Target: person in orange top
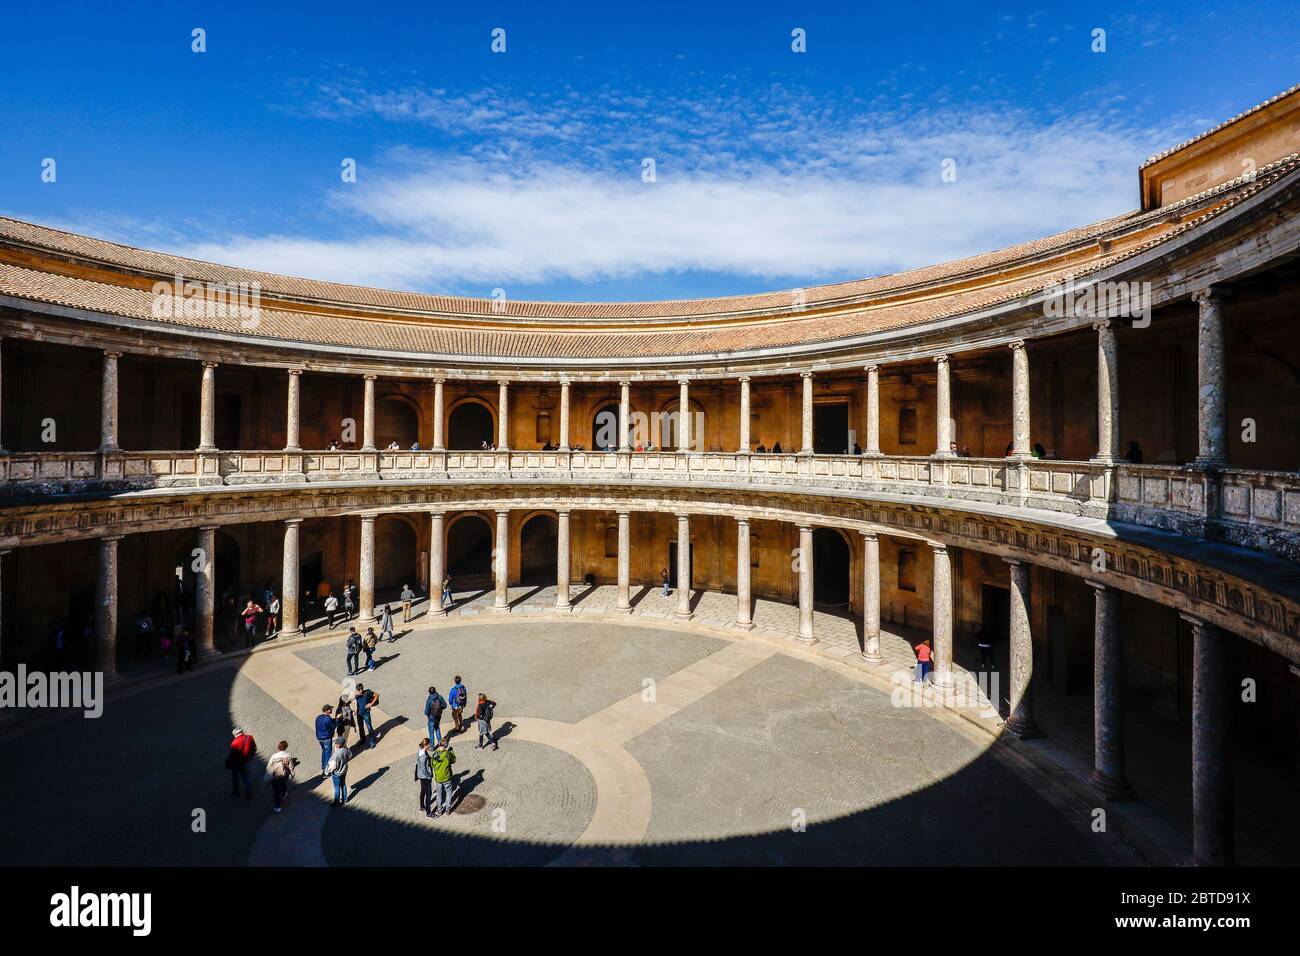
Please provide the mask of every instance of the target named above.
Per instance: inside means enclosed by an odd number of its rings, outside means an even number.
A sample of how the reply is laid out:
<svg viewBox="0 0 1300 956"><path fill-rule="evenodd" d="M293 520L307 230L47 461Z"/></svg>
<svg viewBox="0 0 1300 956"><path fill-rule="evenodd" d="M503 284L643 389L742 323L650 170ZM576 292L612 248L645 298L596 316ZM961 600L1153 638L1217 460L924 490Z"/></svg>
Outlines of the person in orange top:
<svg viewBox="0 0 1300 956"><path fill-rule="evenodd" d="M915 650L917 660L916 665L916 682L923 683L927 680L930 671L932 662L932 652L928 642L922 642Z"/></svg>

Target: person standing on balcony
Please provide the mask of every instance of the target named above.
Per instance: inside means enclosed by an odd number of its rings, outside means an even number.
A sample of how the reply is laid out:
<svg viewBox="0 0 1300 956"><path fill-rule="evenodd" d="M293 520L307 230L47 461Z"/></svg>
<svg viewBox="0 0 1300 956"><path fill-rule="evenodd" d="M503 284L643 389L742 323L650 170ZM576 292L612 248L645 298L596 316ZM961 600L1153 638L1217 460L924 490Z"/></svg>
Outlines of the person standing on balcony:
<svg viewBox="0 0 1300 956"><path fill-rule="evenodd" d="M777 454L782 453L781 443L778 441L774 443L772 449L772 453Z"/></svg>
<svg viewBox="0 0 1300 956"><path fill-rule="evenodd" d="M411 608L415 595L408 585L404 584L403 588L400 594L400 599L402 603L403 623L409 623L411 619Z"/></svg>

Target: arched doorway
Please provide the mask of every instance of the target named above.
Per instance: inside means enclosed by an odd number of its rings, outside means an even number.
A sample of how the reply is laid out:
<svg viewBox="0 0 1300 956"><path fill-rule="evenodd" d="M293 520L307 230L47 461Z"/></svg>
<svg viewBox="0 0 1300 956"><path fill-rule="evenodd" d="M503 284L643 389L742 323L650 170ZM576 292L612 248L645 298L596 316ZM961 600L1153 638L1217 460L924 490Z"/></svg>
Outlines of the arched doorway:
<svg viewBox="0 0 1300 956"><path fill-rule="evenodd" d="M556 519L548 514L538 514L529 519L522 527L520 533L520 562L521 584L532 585L555 583L556 578L556 559L558 542Z"/></svg>
<svg viewBox="0 0 1300 956"><path fill-rule="evenodd" d="M448 426L447 447L453 450L471 450L480 449L485 441L490 445L495 445L495 418L491 409L479 400L465 400L453 408L450 413Z"/></svg>
<svg viewBox="0 0 1300 956"><path fill-rule="evenodd" d="M813 534L813 567L814 603L827 609L848 611L850 602L850 583L851 553L845 537L839 530L830 528L815 528Z"/></svg>
<svg viewBox="0 0 1300 956"><path fill-rule="evenodd" d="M380 516L376 521L375 534L374 584L377 592L399 592L404 585L410 585L414 590L419 584L418 541L416 531L405 517L398 515Z"/></svg>
<svg viewBox="0 0 1300 956"><path fill-rule="evenodd" d="M447 573L452 577L457 588L483 586L492 581L492 526L481 516L473 513L463 515L452 522L447 532Z"/></svg>
<svg viewBox="0 0 1300 956"><path fill-rule="evenodd" d="M381 397L376 406L376 441L379 448L385 448L395 440L401 449L408 449L419 439L420 425L418 409L406 397L393 395Z"/></svg>
<svg viewBox="0 0 1300 956"><path fill-rule="evenodd" d="M610 402L597 409L592 420L590 450L602 450L610 446L618 448L620 444L618 433L618 428L620 407L617 402Z"/></svg>

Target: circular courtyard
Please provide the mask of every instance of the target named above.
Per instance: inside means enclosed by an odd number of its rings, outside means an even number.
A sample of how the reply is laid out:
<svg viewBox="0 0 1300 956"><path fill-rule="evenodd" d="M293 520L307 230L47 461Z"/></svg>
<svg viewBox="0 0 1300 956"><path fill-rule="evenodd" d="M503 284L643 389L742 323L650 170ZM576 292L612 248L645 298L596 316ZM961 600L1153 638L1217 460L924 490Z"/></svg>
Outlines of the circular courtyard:
<svg viewBox="0 0 1300 956"><path fill-rule="evenodd" d="M897 705L888 688L859 671L772 641L689 629L574 621L491 619L479 623L398 628L398 640L379 646L376 670L359 678L380 694L377 749L353 752L348 806L330 807L331 787L321 779L312 723L324 704L335 702L347 667L341 637L269 650L110 696L101 719L67 718L26 727L0 742L0 754L19 783L0 795L11 820L24 820L0 849L4 864L359 865L497 864L1096 865L1135 862L1117 839L1092 830L1088 809L968 722L945 710ZM430 684L445 695L459 673L473 701L481 691L495 701L499 750L478 751L472 722L455 738L458 812L431 821L418 812L412 757L426 729L422 708ZM272 815L270 790L256 786L252 800L231 799L224 756L234 724L254 734L263 758L284 738L302 763L283 815Z"/></svg>

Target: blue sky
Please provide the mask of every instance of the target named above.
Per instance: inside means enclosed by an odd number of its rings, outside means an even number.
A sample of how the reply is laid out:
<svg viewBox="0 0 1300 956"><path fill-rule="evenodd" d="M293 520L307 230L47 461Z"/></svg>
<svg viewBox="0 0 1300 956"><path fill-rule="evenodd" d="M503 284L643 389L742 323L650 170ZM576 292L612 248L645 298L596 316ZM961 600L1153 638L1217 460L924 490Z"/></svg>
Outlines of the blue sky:
<svg viewBox="0 0 1300 956"><path fill-rule="evenodd" d="M1136 206L1137 165L1148 156L1285 89L1300 80L1300 24L1293 2L1059 4L709 3L311 3L10 3L1 15L0 213L149 247L278 272L422 291L548 299L658 299L787 288L884 273L973 254L1114 215ZM191 52L193 28L206 30L206 53ZM791 51L793 29L806 30L807 53ZM356 160L357 182L342 182L341 162ZM492 53L492 30L505 29L506 52ZM40 180L45 158L56 160L56 182ZM1105 29L1106 52L1091 51L1095 28ZM944 160L952 160L956 181L943 181ZM654 182L642 178L646 159L654 160Z"/></svg>

